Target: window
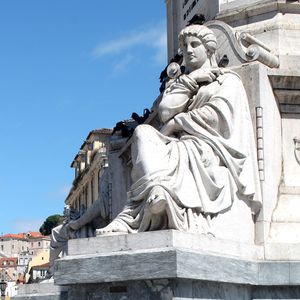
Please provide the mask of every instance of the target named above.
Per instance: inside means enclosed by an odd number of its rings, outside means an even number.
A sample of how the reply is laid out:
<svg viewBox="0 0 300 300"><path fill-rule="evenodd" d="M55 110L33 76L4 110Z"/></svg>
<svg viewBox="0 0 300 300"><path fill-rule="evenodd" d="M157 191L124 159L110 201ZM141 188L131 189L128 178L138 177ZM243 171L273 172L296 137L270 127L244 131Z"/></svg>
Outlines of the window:
<svg viewBox="0 0 300 300"><path fill-rule="evenodd" d="M14 245L12 245L12 249L14 249Z"/></svg>
<svg viewBox="0 0 300 300"><path fill-rule="evenodd" d="M41 246L41 242L38 242L38 246L40 247Z"/></svg>
<svg viewBox="0 0 300 300"><path fill-rule="evenodd" d="M1 245L1 251L4 251L4 245Z"/></svg>

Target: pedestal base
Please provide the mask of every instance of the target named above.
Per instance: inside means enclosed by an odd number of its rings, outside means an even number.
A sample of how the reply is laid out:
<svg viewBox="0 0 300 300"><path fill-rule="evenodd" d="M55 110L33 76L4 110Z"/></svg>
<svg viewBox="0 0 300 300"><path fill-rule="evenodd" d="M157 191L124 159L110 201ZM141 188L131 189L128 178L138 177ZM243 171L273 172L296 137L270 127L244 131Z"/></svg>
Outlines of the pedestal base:
<svg viewBox="0 0 300 300"><path fill-rule="evenodd" d="M216 239L208 237L170 230L134 234L107 236L85 239L70 240L68 246L68 256L56 261L54 277L56 285L68 287L68 300L151 300L228 299L243 300L266 299L300 299L300 262L291 260L281 261L271 261L266 259L264 247ZM32 298L19 295L19 300L65 299L63 298Z"/></svg>
<svg viewBox="0 0 300 300"><path fill-rule="evenodd" d="M73 286L69 292L69 300L94 300L98 299L105 300L219 300L223 299L230 300L259 300L300 299L300 287L280 286L256 286L222 283L207 281L189 280L181 279L162 279L160 280L151 280L100 284L80 285Z"/></svg>
<svg viewBox="0 0 300 300"><path fill-rule="evenodd" d="M46 283L27 284L21 285L19 286L18 295L12 298L12 300L68 300L68 288L55 285L54 282L48 282Z"/></svg>

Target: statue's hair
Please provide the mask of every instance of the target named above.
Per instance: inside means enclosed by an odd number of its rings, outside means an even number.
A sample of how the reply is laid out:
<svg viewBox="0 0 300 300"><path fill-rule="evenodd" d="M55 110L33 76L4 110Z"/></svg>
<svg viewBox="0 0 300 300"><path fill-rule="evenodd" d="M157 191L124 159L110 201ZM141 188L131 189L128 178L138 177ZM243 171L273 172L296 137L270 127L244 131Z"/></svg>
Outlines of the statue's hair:
<svg viewBox="0 0 300 300"><path fill-rule="evenodd" d="M217 42L216 37L212 30L211 30L207 27L203 25L194 25L196 24L188 26L181 30L178 37L179 41L179 46L182 50L184 45L184 41L187 36L194 36L200 39L206 49L213 53L216 51L217 47Z"/></svg>

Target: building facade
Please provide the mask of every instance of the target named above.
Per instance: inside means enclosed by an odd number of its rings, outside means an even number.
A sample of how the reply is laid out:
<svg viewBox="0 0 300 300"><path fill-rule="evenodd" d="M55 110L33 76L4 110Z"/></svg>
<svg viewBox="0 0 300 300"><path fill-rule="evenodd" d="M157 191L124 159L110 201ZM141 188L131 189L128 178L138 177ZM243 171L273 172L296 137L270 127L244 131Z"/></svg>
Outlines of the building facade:
<svg viewBox="0 0 300 300"><path fill-rule="evenodd" d="M113 130L104 128L91 131L82 145L79 151L72 162L71 165L75 172L75 177L70 192L65 201L65 204L78 214L78 217L83 215L88 208L96 201L104 201L109 206L109 181L107 172L108 170L108 160L107 156L108 146L108 140ZM94 228L89 228L87 227L81 230L80 236L92 236Z"/></svg>
<svg viewBox="0 0 300 300"><path fill-rule="evenodd" d="M0 237L0 250L5 256L10 257L17 257L20 253L25 251L29 251L29 247L28 240L26 237L26 234L22 233L18 234L8 234L1 236Z"/></svg>
<svg viewBox="0 0 300 300"><path fill-rule="evenodd" d="M12 258L1 258L0 261L0 268L1 272L5 272L5 274L9 276L11 282L12 281L17 281L21 274L18 274L18 258L14 257L15 258L11 257Z"/></svg>
<svg viewBox="0 0 300 300"><path fill-rule="evenodd" d="M28 250L31 255L34 256L38 255L40 252L45 251L49 251L50 247L50 240L51 240L49 236L45 236L39 233L35 232L28 232L26 235L26 236L28 243Z"/></svg>
<svg viewBox="0 0 300 300"><path fill-rule="evenodd" d="M38 232L26 232L28 233L11 234L7 234L0 237L0 250L3 255L7 257L19 257L21 253L29 253L34 256L38 254L40 251L49 250L50 244L50 237L44 236Z"/></svg>

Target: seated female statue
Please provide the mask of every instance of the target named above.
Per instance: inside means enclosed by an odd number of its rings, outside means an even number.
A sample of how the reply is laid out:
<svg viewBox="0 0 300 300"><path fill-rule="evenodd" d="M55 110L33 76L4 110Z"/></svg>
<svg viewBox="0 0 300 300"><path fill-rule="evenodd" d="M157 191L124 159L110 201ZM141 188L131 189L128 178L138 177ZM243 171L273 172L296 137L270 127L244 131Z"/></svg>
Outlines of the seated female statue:
<svg viewBox="0 0 300 300"><path fill-rule="evenodd" d="M215 54L217 43L214 33L204 25L189 25L179 33L179 44L183 54L186 72L177 78L165 91L158 107L158 115L163 125L159 131L149 125L139 125L134 131L131 148L133 184L128 192L128 201L122 212L106 227L98 230L97 234L104 234L114 232L140 232L165 229L171 229L208 234L225 236L228 231L237 236L238 227L243 222L253 231L253 223L251 214L256 213L260 206L258 181L253 133L247 98L242 82L237 74L229 70L218 68Z"/></svg>

